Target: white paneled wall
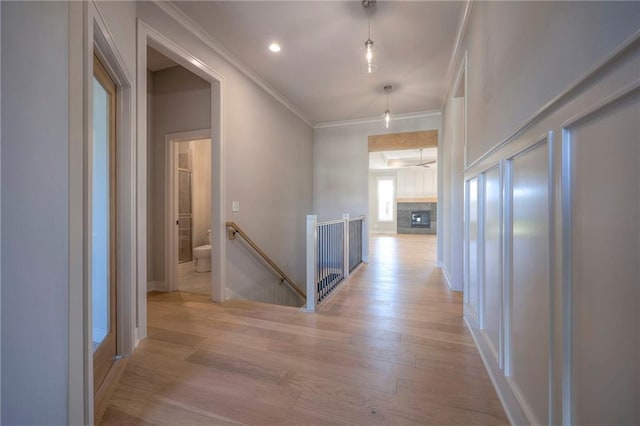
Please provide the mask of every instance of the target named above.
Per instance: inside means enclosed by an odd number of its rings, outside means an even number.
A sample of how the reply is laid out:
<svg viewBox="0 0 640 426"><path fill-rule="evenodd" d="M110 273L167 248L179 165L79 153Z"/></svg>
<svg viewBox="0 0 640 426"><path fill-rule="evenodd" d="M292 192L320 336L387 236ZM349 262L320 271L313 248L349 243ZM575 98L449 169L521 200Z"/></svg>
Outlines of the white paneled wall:
<svg viewBox="0 0 640 426"><path fill-rule="evenodd" d="M484 272L483 317L483 325L484 333L495 361L502 366L502 356L500 351L502 336L502 300L502 283L501 240L502 236L501 227L502 210L500 170L497 166L485 173L484 180L484 246L483 250L484 256Z"/></svg>
<svg viewBox="0 0 640 426"><path fill-rule="evenodd" d="M548 145L545 141L509 160L512 187L510 196L512 197L511 220L511 227L508 231L511 242L511 279L509 283L510 303L510 326L508 330L510 342L507 373L510 377L512 385L518 396L528 403L529 416L535 424L549 424L549 358L540 354L549 354L549 261L548 257L549 237L549 186Z"/></svg>
<svg viewBox="0 0 640 426"><path fill-rule="evenodd" d="M598 108L586 117L565 128L565 146L571 159L571 177L572 211L569 243L572 251L571 294L572 355L571 360L571 394L574 404L573 422L577 424L640 423L640 368L639 364L640 336L639 317L640 285L640 95L637 90L631 96L606 107Z"/></svg>
<svg viewBox="0 0 640 426"><path fill-rule="evenodd" d="M437 169L432 167L428 168L420 167L408 167L401 169L397 169L397 198L437 197Z"/></svg>
<svg viewBox="0 0 640 426"><path fill-rule="evenodd" d="M530 120L510 138L482 156L465 170L465 248L464 288L465 318L513 424L640 424L640 36L638 32L611 56Z"/></svg>
<svg viewBox="0 0 640 426"><path fill-rule="evenodd" d="M480 264L478 245L480 241L479 228L479 215L480 211L479 206L478 182L479 178L477 177L469 180L466 185L467 203L467 215L466 219L467 241L467 246L465 247L466 261L466 286L464 291L466 304L465 311L478 323L480 280L479 268Z"/></svg>

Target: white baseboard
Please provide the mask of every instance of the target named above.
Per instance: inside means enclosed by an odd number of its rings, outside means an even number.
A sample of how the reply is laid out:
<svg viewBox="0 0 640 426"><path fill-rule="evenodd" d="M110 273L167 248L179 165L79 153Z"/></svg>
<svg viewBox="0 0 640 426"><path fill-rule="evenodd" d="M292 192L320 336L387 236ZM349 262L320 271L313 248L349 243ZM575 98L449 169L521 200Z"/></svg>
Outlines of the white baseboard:
<svg viewBox="0 0 640 426"><path fill-rule="evenodd" d="M156 291L166 291L166 285L164 281L149 281L147 285L147 292Z"/></svg>
<svg viewBox="0 0 640 426"><path fill-rule="evenodd" d="M504 371L500 369L481 331L473 326L465 314L464 319L465 324L470 332L494 387L504 409L509 421L513 425L528 425L532 424L522 407L515 392L513 390L509 381L504 375Z"/></svg>
<svg viewBox="0 0 640 426"><path fill-rule="evenodd" d="M456 286L451 279L450 273L449 272L445 264L441 262L440 266L439 266L443 274L446 283L451 290L456 291L463 291L462 286Z"/></svg>

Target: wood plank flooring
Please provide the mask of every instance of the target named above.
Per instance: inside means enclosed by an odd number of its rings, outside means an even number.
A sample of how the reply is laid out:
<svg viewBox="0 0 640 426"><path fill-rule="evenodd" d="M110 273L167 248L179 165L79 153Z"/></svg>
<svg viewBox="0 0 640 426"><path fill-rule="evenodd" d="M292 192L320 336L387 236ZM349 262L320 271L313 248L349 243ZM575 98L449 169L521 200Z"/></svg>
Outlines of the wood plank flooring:
<svg viewBox="0 0 640 426"><path fill-rule="evenodd" d="M316 314L304 313L295 308L233 300L220 304L211 303L206 296L186 293L153 293L148 296L149 334L131 357L102 419L102 425L193 425L208 424L297 425L416 425L509 424L471 337L463 324L461 294L447 290L439 269L435 269L436 236L378 236L371 239L370 263L362 266Z"/></svg>

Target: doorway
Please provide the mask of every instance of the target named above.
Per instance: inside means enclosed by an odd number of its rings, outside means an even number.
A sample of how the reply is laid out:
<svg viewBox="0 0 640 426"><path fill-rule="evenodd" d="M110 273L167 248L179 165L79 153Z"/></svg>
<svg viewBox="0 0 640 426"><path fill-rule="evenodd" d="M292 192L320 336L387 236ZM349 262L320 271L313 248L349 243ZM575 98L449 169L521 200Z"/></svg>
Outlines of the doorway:
<svg viewBox="0 0 640 426"><path fill-rule="evenodd" d="M188 140L170 139L169 146L170 152L169 161L173 166L170 172L173 178L168 180L169 201L171 212L168 216L167 228L171 234L169 244L168 261L175 266L172 270L170 290L209 295L211 294L211 200L211 138ZM202 133L208 133L207 129Z"/></svg>
<svg viewBox="0 0 640 426"><path fill-rule="evenodd" d="M382 234L435 235L437 226L438 180L438 130L369 136L369 218L369 234Z"/></svg>
<svg viewBox="0 0 640 426"><path fill-rule="evenodd" d="M93 96L92 114L93 120L93 135L91 149L91 236L90 241L91 265L92 307L93 386L95 396L99 395L98 389L105 384L107 375L114 363L117 353L117 314L118 308L116 262L117 257L116 220L116 85L98 58L94 55Z"/></svg>

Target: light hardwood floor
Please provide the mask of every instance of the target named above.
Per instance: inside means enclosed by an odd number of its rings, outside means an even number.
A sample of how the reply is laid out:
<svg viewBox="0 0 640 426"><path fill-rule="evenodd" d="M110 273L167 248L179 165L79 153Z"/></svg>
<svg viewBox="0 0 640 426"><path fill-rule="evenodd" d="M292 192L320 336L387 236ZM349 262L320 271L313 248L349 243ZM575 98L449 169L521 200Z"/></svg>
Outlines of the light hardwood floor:
<svg viewBox="0 0 640 426"><path fill-rule="evenodd" d="M211 272L196 272L193 261L178 264L177 285L179 291L207 295L211 295Z"/></svg>
<svg viewBox="0 0 640 426"><path fill-rule="evenodd" d="M315 314L304 313L295 308L241 301L212 304L204 296L185 293L155 293L148 296L149 338L141 342L129 361L102 420L102 424L141 424L189 425L204 424L319 425L508 424L506 417L471 337L462 321L461 295L448 290L435 263L435 236L378 236L372 238L370 260Z"/></svg>

